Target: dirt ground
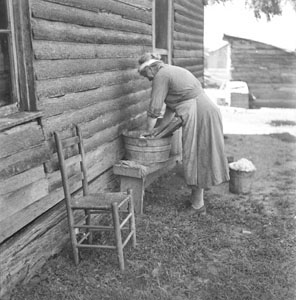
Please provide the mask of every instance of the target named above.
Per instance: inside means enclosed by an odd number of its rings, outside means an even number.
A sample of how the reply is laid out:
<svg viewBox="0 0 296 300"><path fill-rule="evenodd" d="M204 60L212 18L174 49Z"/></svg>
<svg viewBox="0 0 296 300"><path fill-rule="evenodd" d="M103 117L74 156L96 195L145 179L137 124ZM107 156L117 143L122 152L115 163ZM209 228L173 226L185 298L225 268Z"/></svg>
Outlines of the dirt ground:
<svg viewBox="0 0 296 300"><path fill-rule="evenodd" d="M224 124L226 156L233 156L235 160L246 158L252 161L257 169L254 176L250 194L241 195L229 193L228 183L210 189L205 192L207 215L202 217L188 216L184 213L183 203L189 197L190 191L184 182L180 165L156 181L146 190L143 216L137 217L137 236L138 244L136 250L128 247L125 254L126 262L126 269L124 273L118 272L116 256L109 252L84 252L82 261L78 267L74 266L69 245L60 255L51 259L37 275L27 284L20 285L13 293L11 299L33 300L76 299L148 299L241 300L296 300L296 201L296 117L295 110L286 109L268 109L248 110L221 106Z"/></svg>

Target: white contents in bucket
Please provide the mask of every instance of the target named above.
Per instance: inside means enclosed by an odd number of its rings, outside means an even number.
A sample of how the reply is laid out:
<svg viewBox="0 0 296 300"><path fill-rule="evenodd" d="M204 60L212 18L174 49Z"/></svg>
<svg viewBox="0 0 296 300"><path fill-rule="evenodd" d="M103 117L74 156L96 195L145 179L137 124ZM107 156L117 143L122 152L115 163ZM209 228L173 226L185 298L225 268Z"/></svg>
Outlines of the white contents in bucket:
<svg viewBox="0 0 296 300"><path fill-rule="evenodd" d="M248 172L252 172L256 170L256 168L252 162L244 158L241 159L235 162L230 163L229 166L232 169L238 171Z"/></svg>

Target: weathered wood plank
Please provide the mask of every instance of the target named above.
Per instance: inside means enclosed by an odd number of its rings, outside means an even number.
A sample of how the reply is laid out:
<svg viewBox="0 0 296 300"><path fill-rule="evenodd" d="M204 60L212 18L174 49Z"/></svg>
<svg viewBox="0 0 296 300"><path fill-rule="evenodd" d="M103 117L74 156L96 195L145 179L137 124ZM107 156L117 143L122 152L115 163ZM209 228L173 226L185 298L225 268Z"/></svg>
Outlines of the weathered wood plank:
<svg viewBox="0 0 296 300"><path fill-rule="evenodd" d="M146 24L142 22L139 22L122 18L122 17L117 15L97 12L89 11L84 10L76 8L38 0L31 0L31 5L32 15L37 18L53 21L57 21L85 26L102 28L139 33L151 34L151 25Z"/></svg>
<svg viewBox="0 0 296 300"><path fill-rule="evenodd" d="M202 48L198 50L175 50L173 53L173 58L195 58L199 58L203 57L203 50Z"/></svg>
<svg viewBox="0 0 296 300"><path fill-rule="evenodd" d="M44 170L43 166L39 166L34 168L33 168L17 175L9 178L5 180L0 181L0 195L4 195L10 193L11 193L38 180L39 179L44 177Z"/></svg>
<svg viewBox="0 0 296 300"><path fill-rule="evenodd" d="M177 12L175 14L175 23L181 23L179 24L194 28L203 28L204 24L203 16L197 16L197 18L195 19L188 18L182 15ZM198 18L199 17L201 18Z"/></svg>
<svg viewBox="0 0 296 300"><path fill-rule="evenodd" d="M199 27L193 26L184 25L179 23L174 23L174 32L178 32L187 34L191 34L199 36L203 36L203 26L201 27L200 25Z"/></svg>
<svg viewBox="0 0 296 300"><path fill-rule="evenodd" d="M134 96L131 94L137 93L138 99L143 99L147 98L150 94L150 90L151 84L147 80L140 80L132 81L123 85L121 83L120 85L104 86L100 88L84 92L68 94L64 96L56 98L47 98L40 101L39 107L44 113L46 117L54 116L72 110L81 109L87 106L94 105L107 100L112 101L117 98L126 97L125 100L129 101L127 100Z"/></svg>
<svg viewBox="0 0 296 300"><path fill-rule="evenodd" d="M174 40L182 41L195 42L202 43L203 41L203 35L194 34L196 35L191 34L179 33L175 31L174 34Z"/></svg>
<svg viewBox="0 0 296 300"><path fill-rule="evenodd" d="M44 140L43 134L40 126L35 122L29 122L31 123L24 124L5 131L6 132L0 132L0 158L8 156L25 149L29 148L38 144L42 143Z"/></svg>
<svg viewBox="0 0 296 300"><path fill-rule="evenodd" d="M185 68L189 70L191 72L197 77L199 77L203 76L204 71L204 67L202 66L186 66Z"/></svg>
<svg viewBox="0 0 296 300"><path fill-rule="evenodd" d="M185 11L190 11L194 12L199 15L200 14L204 15L203 14L204 8L203 1L201 0L194 0L196 1L188 0L175 0L175 4L178 8L182 7L182 8L187 10Z"/></svg>
<svg viewBox="0 0 296 300"><path fill-rule="evenodd" d="M49 194L48 193L48 181L44 178L45 174L43 172L43 179L42 177L38 180L34 182L19 188L20 189L16 190L4 195L0 195L0 222L8 218L17 212L39 199Z"/></svg>
<svg viewBox="0 0 296 300"><path fill-rule="evenodd" d="M203 41L199 42L200 43L195 42L179 41L173 41L174 49L181 50L189 50L196 49L200 48L203 44Z"/></svg>
<svg viewBox="0 0 296 300"><path fill-rule="evenodd" d="M101 102L92 106L88 106L79 110L77 110L66 112L61 115L51 117L46 119L43 123L46 134L48 137L53 132L58 130L59 131L63 130L69 127L73 123L78 124L82 123L86 123L96 119L100 120L101 116L109 111L121 109L124 107L125 103L122 103L117 99L113 100L105 101L103 106ZM126 97L126 100L133 102L138 100L135 94L132 98ZM125 96L120 100L124 102Z"/></svg>
<svg viewBox="0 0 296 300"><path fill-rule="evenodd" d="M139 74L134 70L127 70L123 71L115 71L100 73L83 75L67 78L52 79L39 81L36 82L36 91L39 99L44 99L44 98L61 96L70 93L85 91L98 88L103 86L117 84L121 83L125 83L129 81L139 79Z"/></svg>
<svg viewBox="0 0 296 300"><path fill-rule="evenodd" d="M117 125L123 121L127 121L132 118L143 112L147 111L149 100L151 98L142 99L139 101L135 96L135 101L130 103L129 106L124 106L120 104L120 102L124 102L124 98L121 99L119 103L115 103L117 104L117 109L113 110L109 110L104 113L102 112L99 117L84 124L86 125L82 126L84 137L88 138L105 129L113 126ZM85 127L85 131L84 128Z"/></svg>
<svg viewBox="0 0 296 300"><path fill-rule="evenodd" d="M185 2L181 3L178 3L178 1L174 3L174 7L177 12L182 15L183 15L188 18L193 19L203 18L203 7L195 5L190 5L190 8Z"/></svg>
<svg viewBox="0 0 296 300"><path fill-rule="evenodd" d="M127 5L121 1L105 0L99 0L101 1L93 0L83 0L85 1L77 0L47 0L45 1L57 3L73 7L81 8L87 10L98 12L102 11L105 12L119 15L129 19L142 21L148 24L152 23L151 13L146 10L148 9L140 9L135 6Z"/></svg>
<svg viewBox="0 0 296 300"><path fill-rule="evenodd" d="M40 165L50 159L50 154L49 149L46 143L44 143L39 145L14 154L10 156L0 159L0 180L10 177Z"/></svg>
<svg viewBox="0 0 296 300"><path fill-rule="evenodd" d="M126 130L131 130L135 128L137 128L143 125L146 118L146 112L144 112L130 119L121 122L109 128L107 128L94 135L85 141L86 145L86 151L90 151L97 148L103 144L111 141L115 139L120 136L123 130L128 129Z"/></svg>
<svg viewBox="0 0 296 300"><path fill-rule="evenodd" d="M32 19L32 27L33 31L34 39L39 40L47 40L67 42L87 43L102 44L129 44L146 45L151 46L151 35L134 33L105 29L84 27L84 26L75 25L59 22L53 22L44 20L36 19Z"/></svg>
<svg viewBox="0 0 296 300"><path fill-rule="evenodd" d="M152 48L147 46L135 45L129 45L127 48L126 45L113 45L109 44L107 45L101 44L73 43L50 41L37 40L33 40L34 55L36 59L40 60L45 59L53 60L56 59L76 59L99 58L135 58L135 60L139 57L145 52L148 52L152 50Z"/></svg>
<svg viewBox="0 0 296 300"><path fill-rule="evenodd" d="M120 2L128 4L136 7L150 11L152 10L152 0L136 0L138 1L132 0L117 0Z"/></svg>
<svg viewBox="0 0 296 300"><path fill-rule="evenodd" d="M41 117L42 116L42 112L34 112L16 111L12 110L12 114L6 115L0 118L0 131L3 131L9 128L11 128L18 125L23 124L27 122L35 120Z"/></svg>
<svg viewBox="0 0 296 300"><path fill-rule="evenodd" d="M34 65L35 69L35 75L37 80L51 79L56 78L68 77L82 75L86 74L99 73L107 71L118 70L134 69L137 67L137 63L136 59L132 58L123 58L121 59L84 59L58 60L50 61L48 60L36 61Z"/></svg>
<svg viewBox="0 0 296 300"><path fill-rule="evenodd" d="M182 66L203 66L204 63L203 58L174 58L173 61L175 65Z"/></svg>

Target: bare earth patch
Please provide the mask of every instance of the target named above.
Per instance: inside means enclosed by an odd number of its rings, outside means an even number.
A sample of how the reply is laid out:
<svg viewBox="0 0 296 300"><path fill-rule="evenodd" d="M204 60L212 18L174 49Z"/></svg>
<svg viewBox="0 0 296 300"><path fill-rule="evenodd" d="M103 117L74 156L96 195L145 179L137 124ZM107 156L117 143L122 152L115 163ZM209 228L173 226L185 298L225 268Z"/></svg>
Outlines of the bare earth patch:
<svg viewBox="0 0 296 300"><path fill-rule="evenodd" d="M227 299L294 300L296 296L296 239L295 235L296 223L296 160L294 127L289 131L276 125L277 131L267 122L280 119L270 114L270 120L259 112L245 111L222 111L225 124L225 134L226 154L237 159L246 158L252 161L257 169L250 194L244 195L230 194L227 183L206 191L207 216L185 216L183 204L190 192L183 179L182 166L178 166L169 173L163 176L148 188L145 195L144 215L137 217L137 231L138 245L135 250L128 247L125 256L127 263L125 273L119 272L115 253L106 251L84 251L79 266L75 267L72 258L69 244L60 255L51 259L37 275L27 284L19 285L10 299L34 300L75 299L91 300L108 299L163 299L222 300ZM263 131L258 127L258 134L250 133L247 123L253 121L262 125ZM238 130L241 126L241 134L236 134L227 129ZM256 113L260 115L261 121L255 118ZM236 128L230 128L236 119ZM251 130L255 129L251 123Z"/></svg>

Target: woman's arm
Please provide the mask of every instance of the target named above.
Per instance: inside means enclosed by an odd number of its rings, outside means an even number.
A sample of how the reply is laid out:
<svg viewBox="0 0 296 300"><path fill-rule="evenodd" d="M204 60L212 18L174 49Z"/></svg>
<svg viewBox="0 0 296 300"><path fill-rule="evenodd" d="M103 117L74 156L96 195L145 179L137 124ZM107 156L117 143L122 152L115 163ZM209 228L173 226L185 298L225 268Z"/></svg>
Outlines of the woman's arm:
<svg viewBox="0 0 296 300"><path fill-rule="evenodd" d="M160 122L159 126L157 126L157 131L160 131L168 125L175 115L175 112L173 111L168 107L166 107L165 113L163 117Z"/></svg>
<svg viewBox="0 0 296 300"><path fill-rule="evenodd" d="M157 118L153 118L149 116L147 118L147 125L146 129L148 132L153 131L151 130L155 127L157 120Z"/></svg>

